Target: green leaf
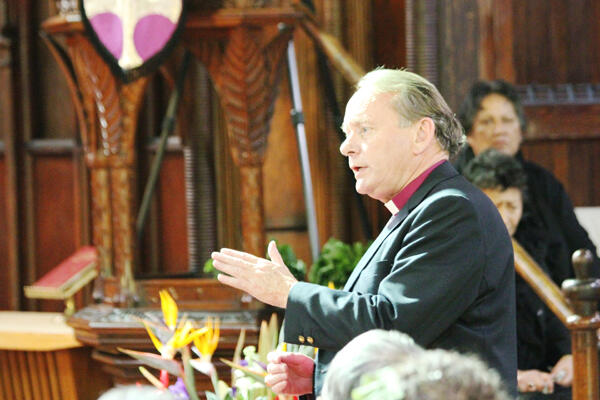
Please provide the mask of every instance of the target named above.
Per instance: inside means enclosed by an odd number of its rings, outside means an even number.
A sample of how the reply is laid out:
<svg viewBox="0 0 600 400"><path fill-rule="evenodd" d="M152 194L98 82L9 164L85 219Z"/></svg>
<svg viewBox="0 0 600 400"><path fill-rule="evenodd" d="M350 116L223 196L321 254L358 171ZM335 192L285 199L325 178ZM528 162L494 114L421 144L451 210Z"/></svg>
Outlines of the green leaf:
<svg viewBox="0 0 600 400"><path fill-rule="evenodd" d="M220 400L216 394L212 392L206 391L205 393L207 400Z"/></svg>
<svg viewBox="0 0 600 400"><path fill-rule="evenodd" d="M297 280L302 281L306 281L306 264L302 260L298 260L291 246L287 244L278 244L276 240L277 248L281 256L284 263L288 268L292 274ZM266 258L270 259L267 253Z"/></svg>
<svg viewBox="0 0 600 400"><path fill-rule="evenodd" d="M166 370L170 374L176 376L182 376L182 366L178 361L164 358L159 355L151 353L141 352L119 348L118 350L140 361L149 367L161 370Z"/></svg>
<svg viewBox="0 0 600 400"><path fill-rule="evenodd" d="M214 268L212 258L209 258L205 263L203 267L203 271L207 276L215 278L218 275L219 271Z"/></svg>
<svg viewBox="0 0 600 400"><path fill-rule="evenodd" d="M267 373L265 372L261 372L255 371L243 366L235 364L228 360L223 358L220 358L220 362L221 361L227 365L232 368L237 369L243 372L249 377L261 383L264 383L264 378L266 377Z"/></svg>
<svg viewBox="0 0 600 400"><path fill-rule="evenodd" d="M368 244L357 242L353 244L347 244L335 238L330 238L324 245L318 258L312 266L308 276L310 282L316 283L322 285L328 285L330 281L338 288L343 287L349 276L356 265L368 248Z"/></svg>

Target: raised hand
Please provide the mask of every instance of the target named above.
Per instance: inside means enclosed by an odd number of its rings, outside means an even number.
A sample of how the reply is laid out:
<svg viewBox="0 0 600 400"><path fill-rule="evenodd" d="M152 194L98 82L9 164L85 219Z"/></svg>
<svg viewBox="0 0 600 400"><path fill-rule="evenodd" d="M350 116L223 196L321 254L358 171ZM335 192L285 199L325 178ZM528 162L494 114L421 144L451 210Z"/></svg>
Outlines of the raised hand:
<svg viewBox="0 0 600 400"><path fill-rule="evenodd" d="M224 273L218 275L217 279L222 283L244 291L264 303L283 308L287 306L287 298L290 290L297 281L285 265L274 241L270 241L268 248L268 253L272 260L260 258L245 252L225 248L211 254L214 267Z"/></svg>

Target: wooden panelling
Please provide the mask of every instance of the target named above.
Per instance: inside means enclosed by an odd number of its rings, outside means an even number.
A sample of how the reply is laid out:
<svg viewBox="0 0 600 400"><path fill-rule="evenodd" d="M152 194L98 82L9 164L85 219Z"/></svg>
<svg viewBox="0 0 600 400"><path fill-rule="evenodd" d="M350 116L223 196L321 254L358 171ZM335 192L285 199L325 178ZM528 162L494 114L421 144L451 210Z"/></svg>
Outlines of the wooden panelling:
<svg viewBox="0 0 600 400"><path fill-rule="evenodd" d="M600 191L597 184L600 173L600 163L597 158L600 153L600 141L593 139L581 139L577 140L543 140L525 141L522 147L524 157L550 170L563 185L570 197L574 206L600 206Z"/></svg>
<svg viewBox="0 0 600 400"><path fill-rule="evenodd" d="M597 67L600 63L600 27L597 22L600 18L600 2L593 0L570 1L566 0L531 0L529 1L513 1L514 23L514 43L506 42L505 46L513 46L517 83L561 83L600 82L600 71Z"/></svg>
<svg viewBox="0 0 600 400"><path fill-rule="evenodd" d="M398 68L405 67L406 65L405 8L405 0L374 0L372 3L372 19L373 37L382 39L372 41L373 49L374 64L378 66L384 66L388 68Z"/></svg>
<svg viewBox="0 0 600 400"><path fill-rule="evenodd" d="M2 276L4 289L0 294L0 308L17 309L21 306L21 297L19 289L20 253L21 244L19 228L19 208L18 171L19 155L15 143L20 141L20 136L17 131L17 100L15 84L15 61L14 42L15 32L6 28L14 21L16 13L14 6L9 8L3 0L0 9L0 86L0 138L2 142L2 179L0 183L2 194L0 199L3 203L1 217L4 222L4 228L0 234L3 261Z"/></svg>
<svg viewBox="0 0 600 400"><path fill-rule="evenodd" d="M65 138L74 139L77 133L77 128L75 116L75 110L64 75L61 71L58 64L53 58L44 42L38 39L37 30L35 28L35 40L33 44L33 48L36 61L32 67L35 71L36 83L35 95L36 99L34 106L36 115L39 119L38 123L40 128L35 133L35 138ZM35 2L34 12L32 16L32 26L37 27L52 14L49 8L53 1ZM53 102L58 102L60 107L46 107Z"/></svg>
<svg viewBox="0 0 600 400"><path fill-rule="evenodd" d="M188 271L187 235L186 222L185 189L183 167L183 158L181 153L168 153L164 158L156 194L158 198L158 221L161 270L166 273L183 273Z"/></svg>
<svg viewBox="0 0 600 400"><path fill-rule="evenodd" d="M438 88L452 109L456 109L472 83L477 76L478 65L477 60L477 43L473 39L480 33L477 21L477 8L474 1L462 1L460 2L440 2L440 20L439 24L440 38L439 58L440 62Z"/></svg>
<svg viewBox="0 0 600 400"><path fill-rule="evenodd" d="M530 140L543 139L541 140L554 139L578 139L595 138L600 140L600 104L592 105L564 105L546 106L526 107L526 114L529 121L528 127L527 138Z"/></svg>
<svg viewBox="0 0 600 400"><path fill-rule="evenodd" d="M77 241L75 237L75 219L78 215L77 210L78 205L74 203L73 168L73 162L71 156L38 155L33 161L34 191L34 201L33 208L35 224L35 279L38 279L57 265L76 250ZM62 311L64 306L61 302L53 301L43 301L40 309L46 311Z"/></svg>
<svg viewBox="0 0 600 400"><path fill-rule="evenodd" d="M264 199L266 228L288 229L302 227L306 228L306 216L299 156L296 136L290 115L291 106L288 82L286 78L280 86L280 93L275 105L275 111L272 122L272 128L269 134L263 171L264 179Z"/></svg>
<svg viewBox="0 0 600 400"><path fill-rule="evenodd" d="M6 183L6 160L3 154L0 154L0 210L3 210L0 213L0 265L5 266L0 269L0 310L6 310L11 308L10 302L5 293L9 293L12 291L10 275L11 271L8 254L8 233L7 208L6 199L7 197L5 181Z"/></svg>

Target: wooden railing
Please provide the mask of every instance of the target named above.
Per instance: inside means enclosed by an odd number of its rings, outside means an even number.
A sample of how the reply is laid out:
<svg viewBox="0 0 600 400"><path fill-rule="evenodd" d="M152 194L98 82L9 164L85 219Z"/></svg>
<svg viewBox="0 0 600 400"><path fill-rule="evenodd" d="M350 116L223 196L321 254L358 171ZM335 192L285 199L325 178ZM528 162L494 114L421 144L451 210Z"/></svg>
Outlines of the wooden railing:
<svg viewBox="0 0 600 400"><path fill-rule="evenodd" d="M573 255L573 265L575 270L576 278L567 280L562 284L562 291L545 273L527 252L513 238L513 243L516 271L528 284L569 330L571 335L574 376L572 387L572 395L574 400L599 400L598 377L598 337L596 332L600 326L600 317L597 311L597 304L600 297L600 279L590 276L592 257L589 250L578 250Z"/></svg>

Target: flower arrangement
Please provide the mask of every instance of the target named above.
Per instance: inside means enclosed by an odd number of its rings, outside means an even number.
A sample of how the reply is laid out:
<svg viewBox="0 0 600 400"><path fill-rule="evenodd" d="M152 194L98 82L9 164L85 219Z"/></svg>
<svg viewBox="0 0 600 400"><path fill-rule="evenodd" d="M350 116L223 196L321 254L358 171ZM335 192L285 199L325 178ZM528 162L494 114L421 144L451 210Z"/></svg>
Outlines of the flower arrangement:
<svg viewBox="0 0 600 400"><path fill-rule="evenodd" d="M160 390L168 390L179 400L199 400L194 379L194 370L210 377L214 392L204 392L208 400L283 400L286 396L277 396L266 386L264 379L266 375L267 353L276 349L278 341L278 323L276 314L273 314L269 322L262 321L259 333L258 347L252 346L244 347L245 331L241 331L236 347L233 360L219 359L233 369L231 386L219 379L212 358L219 342L220 326L218 319L214 321L209 318L201 328L197 328L185 315L178 320L178 308L176 303L166 290L160 292L163 321L159 323L151 321L142 320L151 340L159 354L122 349L120 351L142 362L145 366L139 367L140 372L149 382ZM148 370L146 366L160 371L158 378ZM175 383L170 385L170 376L176 377ZM180 354L180 360L176 357ZM193 357L192 353L198 357Z"/></svg>

